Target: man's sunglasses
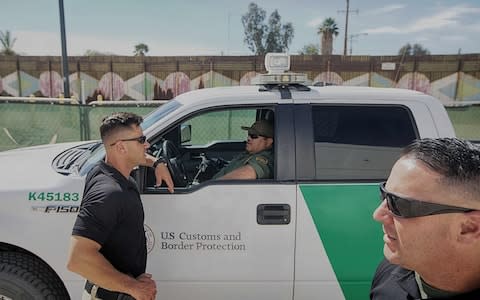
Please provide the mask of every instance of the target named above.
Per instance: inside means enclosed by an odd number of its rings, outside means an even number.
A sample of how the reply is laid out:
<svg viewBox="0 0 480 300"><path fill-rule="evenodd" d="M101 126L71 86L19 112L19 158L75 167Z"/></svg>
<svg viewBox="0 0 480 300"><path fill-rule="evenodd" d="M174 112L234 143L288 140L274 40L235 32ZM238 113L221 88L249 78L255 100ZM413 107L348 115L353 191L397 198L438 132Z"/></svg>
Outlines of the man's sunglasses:
<svg viewBox="0 0 480 300"><path fill-rule="evenodd" d="M248 132L248 136L252 139L257 139L259 137L263 137L265 136L259 135L257 134L252 132Z"/></svg>
<svg viewBox="0 0 480 300"><path fill-rule="evenodd" d="M143 135L142 136L134 138L124 139L117 140L117 141L109 145L112 146L119 142L120 141L136 141L141 144L144 144L145 143L147 138L145 137L147 136Z"/></svg>
<svg viewBox="0 0 480 300"><path fill-rule="evenodd" d="M398 217L406 218L410 218L426 216L439 214L454 213L463 213L468 212L475 211L475 209L446 205L428 202L405 198L396 195L386 191L385 186L386 182L380 183L380 191L381 201L386 200L387 205L392 214Z"/></svg>

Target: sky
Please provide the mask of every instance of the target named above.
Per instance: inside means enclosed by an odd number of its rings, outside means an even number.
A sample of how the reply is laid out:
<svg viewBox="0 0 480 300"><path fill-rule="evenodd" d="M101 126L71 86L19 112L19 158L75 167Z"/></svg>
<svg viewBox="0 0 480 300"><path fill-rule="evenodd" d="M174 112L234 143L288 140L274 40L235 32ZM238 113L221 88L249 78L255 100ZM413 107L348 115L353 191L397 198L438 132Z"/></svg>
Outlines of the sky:
<svg viewBox="0 0 480 300"><path fill-rule="evenodd" d="M143 43L149 46L148 56L245 55L253 54L244 42L244 32L240 17L247 12L250 1L243 0L73 0L64 0L67 52L69 56L83 56L88 49L112 54L132 56L135 45ZM355 55L397 55L399 49L407 43L419 43L433 54L480 53L480 0L350 0L347 53ZM22 55L61 55L59 0L0 0L0 31L9 31L16 39L13 50ZM288 52L296 55L305 45L313 43L319 45L318 27L328 17L334 18L339 27L339 34L334 41L333 54L343 54L344 49L346 1L318 0L259 0L254 2L266 11L268 17L275 9L280 13L282 23L291 22L294 28L294 36Z"/></svg>

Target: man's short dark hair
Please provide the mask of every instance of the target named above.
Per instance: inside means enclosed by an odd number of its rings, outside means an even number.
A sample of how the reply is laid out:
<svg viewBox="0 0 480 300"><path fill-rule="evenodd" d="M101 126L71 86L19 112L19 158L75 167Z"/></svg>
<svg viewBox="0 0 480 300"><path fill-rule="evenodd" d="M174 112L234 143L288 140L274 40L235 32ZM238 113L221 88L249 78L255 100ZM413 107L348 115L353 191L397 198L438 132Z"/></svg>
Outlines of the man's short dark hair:
<svg viewBox="0 0 480 300"><path fill-rule="evenodd" d="M452 186L462 185L474 198L480 201L480 147L470 142L456 138L423 138L415 141L403 149L402 156L410 157L421 161L432 170L443 176L442 183Z"/></svg>
<svg viewBox="0 0 480 300"><path fill-rule="evenodd" d="M132 125L139 126L143 122L143 118L133 113L125 112L117 112L103 118L100 128L100 135L103 142L107 136L108 137L119 130L127 129L131 129Z"/></svg>

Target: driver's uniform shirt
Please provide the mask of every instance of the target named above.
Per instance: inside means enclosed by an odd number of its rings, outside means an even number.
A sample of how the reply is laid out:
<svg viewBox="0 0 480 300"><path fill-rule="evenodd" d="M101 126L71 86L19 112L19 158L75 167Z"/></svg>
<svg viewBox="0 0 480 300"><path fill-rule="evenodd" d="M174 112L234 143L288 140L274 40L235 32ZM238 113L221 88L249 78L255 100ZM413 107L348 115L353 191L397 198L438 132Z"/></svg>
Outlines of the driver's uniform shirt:
<svg viewBox="0 0 480 300"><path fill-rule="evenodd" d="M246 165L250 165L255 170L257 179L269 179L273 178L273 154L271 150L272 149L268 149L254 154L247 153L246 151L233 159L229 164L214 175L213 179L217 179L234 170L241 167Z"/></svg>

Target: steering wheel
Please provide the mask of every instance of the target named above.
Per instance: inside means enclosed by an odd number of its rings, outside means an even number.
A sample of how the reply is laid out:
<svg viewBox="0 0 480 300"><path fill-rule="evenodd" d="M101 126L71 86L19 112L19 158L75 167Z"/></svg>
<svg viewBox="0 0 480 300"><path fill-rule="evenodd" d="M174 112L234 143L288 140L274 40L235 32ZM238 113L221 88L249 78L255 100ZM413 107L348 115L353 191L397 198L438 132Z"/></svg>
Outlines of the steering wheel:
<svg viewBox="0 0 480 300"><path fill-rule="evenodd" d="M183 187L187 186L188 182L187 180L185 168L183 163L181 159L180 160L181 153L174 143L169 140L165 140L162 144L162 155L166 162L168 168L170 172L174 185L175 186Z"/></svg>

